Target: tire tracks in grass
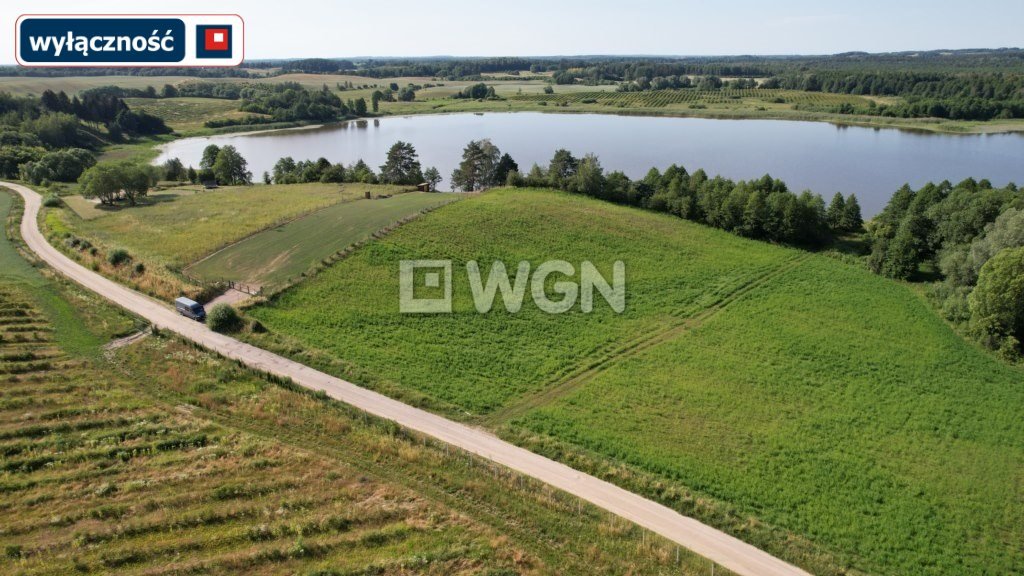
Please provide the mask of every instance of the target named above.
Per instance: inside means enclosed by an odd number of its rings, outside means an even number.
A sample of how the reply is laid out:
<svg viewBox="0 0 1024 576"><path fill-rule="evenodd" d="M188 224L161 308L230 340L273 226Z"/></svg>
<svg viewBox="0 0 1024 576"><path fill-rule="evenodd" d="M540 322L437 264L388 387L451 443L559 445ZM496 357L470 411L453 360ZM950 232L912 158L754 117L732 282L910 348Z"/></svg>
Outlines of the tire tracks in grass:
<svg viewBox="0 0 1024 576"><path fill-rule="evenodd" d="M755 275L731 291L721 295L710 305L693 314L681 316L682 311L675 311L657 327L635 336L609 350L601 352L599 356L591 360L585 360L570 371L559 376L548 386L544 386L539 392L523 397L517 402L508 405L484 418L484 423L493 429L525 415L532 410L549 404L579 388L619 361L636 356L658 345L673 339L700 326L724 310L731 304L757 288L796 268L812 256L809 252L791 258L765 272Z"/></svg>

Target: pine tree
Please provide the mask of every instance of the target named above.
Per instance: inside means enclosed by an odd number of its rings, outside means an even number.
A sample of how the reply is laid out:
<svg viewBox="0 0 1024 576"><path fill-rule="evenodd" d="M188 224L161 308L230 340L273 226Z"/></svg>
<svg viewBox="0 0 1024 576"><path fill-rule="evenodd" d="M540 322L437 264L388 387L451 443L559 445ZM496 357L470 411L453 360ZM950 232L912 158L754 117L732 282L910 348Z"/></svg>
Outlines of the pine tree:
<svg viewBox="0 0 1024 576"><path fill-rule="evenodd" d="M845 206L840 223L841 229L848 232L855 232L860 231L863 227L863 220L860 207L857 199L854 194L850 194L846 199Z"/></svg>
<svg viewBox="0 0 1024 576"><path fill-rule="evenodd" d="M843 231L842 222L846 209L845 200L841 193L837 192L834 196L826 212L826 221L829 227L834 231Z"/></svg>

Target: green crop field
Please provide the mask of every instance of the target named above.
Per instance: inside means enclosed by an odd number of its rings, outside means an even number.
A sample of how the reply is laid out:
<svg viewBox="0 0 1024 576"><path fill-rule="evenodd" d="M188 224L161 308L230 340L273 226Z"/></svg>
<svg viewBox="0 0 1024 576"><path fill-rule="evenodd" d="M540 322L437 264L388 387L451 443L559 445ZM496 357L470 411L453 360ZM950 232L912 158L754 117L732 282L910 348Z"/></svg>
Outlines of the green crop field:
<svg viewBox="0 0 1024 576"><path fill-rule="evenodd" d="M158 334L100 354L100 345L110 337L111 316L122 326L133 323L97 297L64 282L51 280L21 260L6 237L0 237L0 498L0 574L275 574L540 574L559 573L708 574L710 565L701 559L568 496L455 451L449 451L323 398L282 386L178 340ZM87 350L69 347L68 329L91 335ZM51 292L66 303L59 317L51 313L43 292ZM9 194L0 194L0 213L11 209Z"/></svg>
<svg viewBox="0 0 1024 576"><path fill-rule="evenodd" d="M298 278L312 266L348 247L369 238L371 234L403 219L455 200L457 196L415 192L411 192L391 197L338 203L283 225L260 232L213 254L186 269L186 273L206 281L229 280L272 289L281 287Z"/></svg>
<svg viewBox="0 0 1024 576"><path fill-rule="evenodd" d="M960 338L909 288L832 259L742 239L676 219L550 191L498 190L448 206L409 224L250 312L271 331L252 340L392 394L496 428L508 437L650 495L821 573L950 574L1018 573L1024 568L1024 502L1020 498L1020 479L1024 476L1023 371L1007 366ZM549 315L535 311L529 299L519 314L474 312L462 264L469 260L537 263L550 258L593 261L607 274L606 262L622 258L627 266L627 312L616 316L599 301L594 314ZM454 258L454 314L417 316L398 313L397 261L418 258Z"/></svg>
<svg viewBox="0 0 1024 576"><path fill-rule="evenodd" d="M222 188L215 190L192 193L194 186L183 193L172 190L152 194L140 206L111 208L93 205L93 209L107 213L97 218L92 211L82 213L90 219L84 219L66 209L52 213L73 233L84 236L110 247L122 247L146 260L167 265L179 269L216 250L254 233L337 203L362 197L367 190L377 195L400 192L397 187L350 184L314 184L260 185Z"/></svg>

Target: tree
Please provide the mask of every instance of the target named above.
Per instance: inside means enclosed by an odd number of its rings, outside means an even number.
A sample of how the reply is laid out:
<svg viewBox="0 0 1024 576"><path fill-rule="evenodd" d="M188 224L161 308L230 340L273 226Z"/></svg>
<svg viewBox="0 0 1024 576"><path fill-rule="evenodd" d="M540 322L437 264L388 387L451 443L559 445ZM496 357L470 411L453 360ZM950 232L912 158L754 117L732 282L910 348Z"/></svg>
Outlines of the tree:
<svg viewBox="0 0 1024 576"><path fill-rule="evenodd" d="M471 191L482 189L495 184L494 177L496 167L500 160L500 150L487 139L469 142L463 151L463 159L457 169L453 171L451 181L453 188Z"/></svg>
<svg viewBox="0 0 1024 576"><path fill-rule="evenodd" d="M365 98L361 97L354 101L354 110L356 115L361 116L365 116L367 112L367 106ZM374 104L374 111L376 111L376 104Z"/></svg>
<svg viewBox="0 0 1024 576"><path fill-rule="evenodd" d="M186 174L189 181L194 184L198 182L198 175L194 167L190 166L189 167Z"/></svg>
<svg viewBox="0 0 1024 576"><path fill-rule="evenodd" d="M846 209L845 199L841 193L836 192L831 201L826 213L826 220L829 227L834 231L843 231L842 222Z"/></svg>
<svg viewBox="0 0 1024 576"><path fill-rule="evenodd" d="M169 84L165 84L162 89L161 93L163 98L173 98L178 96L179 92L177 88L173 85Z"/></svg>
<svg viewBox="0 0 1024 576"><path fill-rule="evenodd" d="M247 161L237 151L234 146L227 145L219 149L212 167L214 177L218 183L226 185L234 185L251 184L252 174L247 169Z"/></svg>
<svg viewBox="0 0 1024 576"><path fill-rule="evenodd" d="M518 172L519 168L518 165L508 153L502 155L495 168L494 175L492 180L493 184L498 185L506 183L509 173L514 172Z"/></svg>
<svg viewBox="0 0 1024 576"><path fill-rule="evenodd" d="M121 194L122 184L119 173L115 165L106 163L96 165L84 171L79 180L81 195L86 198L97 198L103 205L113 205Z"/></svg>
<svg viewBox="0 0 1024 576"><path fill-rule="evenodd" d="M156 172L153 167L147 164L135 164L128 162L124 162L117 167L124 196L133 207L137 204L137 199L147 195L148 191L157 181Z"/></svg>
<svg viewBox="0 0 1024 576"><path fill-rule="evenodd" d="M398 141L388 151L385 164L380 167L380 178L384 183L408 185L418 184L423 181L423 176L420 163L415 149L409 142Z"/></svg>
<svg viewBox="0 0 1024 576"><path fill-rule="evenodd" d="M548 184L555 188L562 189L566 189L570 180L575 174L577 168L578 162L568 150L562 149L557 149L549 165L547 174L548 178Z"/></svg>
<svg viewBox="0 0 1024 576"><path fill-rule="evenodd" d="M863 226L863 220L860 206L855 194L851 194L846 198L845 207L840 222L840 228L845 231L850 232L856 232L862 230Z"/></svg>
<svg viewBox="0 0 1024 576"><path fill-rule="evenodd" d="M601 197L605 181L602 167L597 156L593 154L587 154L578 164L577 169L570 184L569 189L574 192L594 197Z"/></svg>
<svg viewBox="0 0 1024 576"><path fill-rule="evenodd" d="M180 159L176 158L170 158L162 166L164 174L164 179L169 180L176 181L184 179L186 176L186 171Z"/></svg>
<svg viewBox="0 0 1024 576"><path fill-rule="evenodd" d="M1024 247L1003 249L982 266L978 280L978 284L969 297L969 306L974 329L982 336L985 343L994 348L998 348L1008 354L1020 352L1020 343L1024 338Z"/></svg>
<svg viewBox="0 0 1024 576"><path fill-rule="evenodd" d="M272 181L270 174L268 171L264 171L262 177L263 183L267 185L271 185Z"/></svg>
<svg viewBox="0 0 1024 576"><path fill-rule="evenodd" d="M221 148L213 143L204 148L200 164L200 170L207 169L212 169Z"/></svg>
<svg viewBox="0 0 1024 576"><path fill-rule="evenodd" d="M379 90L375 90L371 95L372 112L377 113L379 108L379 103L382 98L383 100L383 93Z"/></svg>
<svg viewBox="0 0 1024 576"><path fill-rule="evenodd" d="M436 167L429 167L424 172L424 180L428 185L428 191L436 191L438 185L442 179L442 178Z"/></svg>

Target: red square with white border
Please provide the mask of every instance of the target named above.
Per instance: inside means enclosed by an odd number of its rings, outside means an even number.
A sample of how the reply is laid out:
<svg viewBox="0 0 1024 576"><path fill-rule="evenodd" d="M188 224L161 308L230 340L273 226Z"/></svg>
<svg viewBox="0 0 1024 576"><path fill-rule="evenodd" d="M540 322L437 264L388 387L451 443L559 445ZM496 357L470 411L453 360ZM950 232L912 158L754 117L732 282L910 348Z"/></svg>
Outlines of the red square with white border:
<svg viewBox="0 0 1024 576"><path fill-rule="evenodd" d="M210 51L225 51L230 49L229 28L208 28L204 30L204 49Z"/></svg>

